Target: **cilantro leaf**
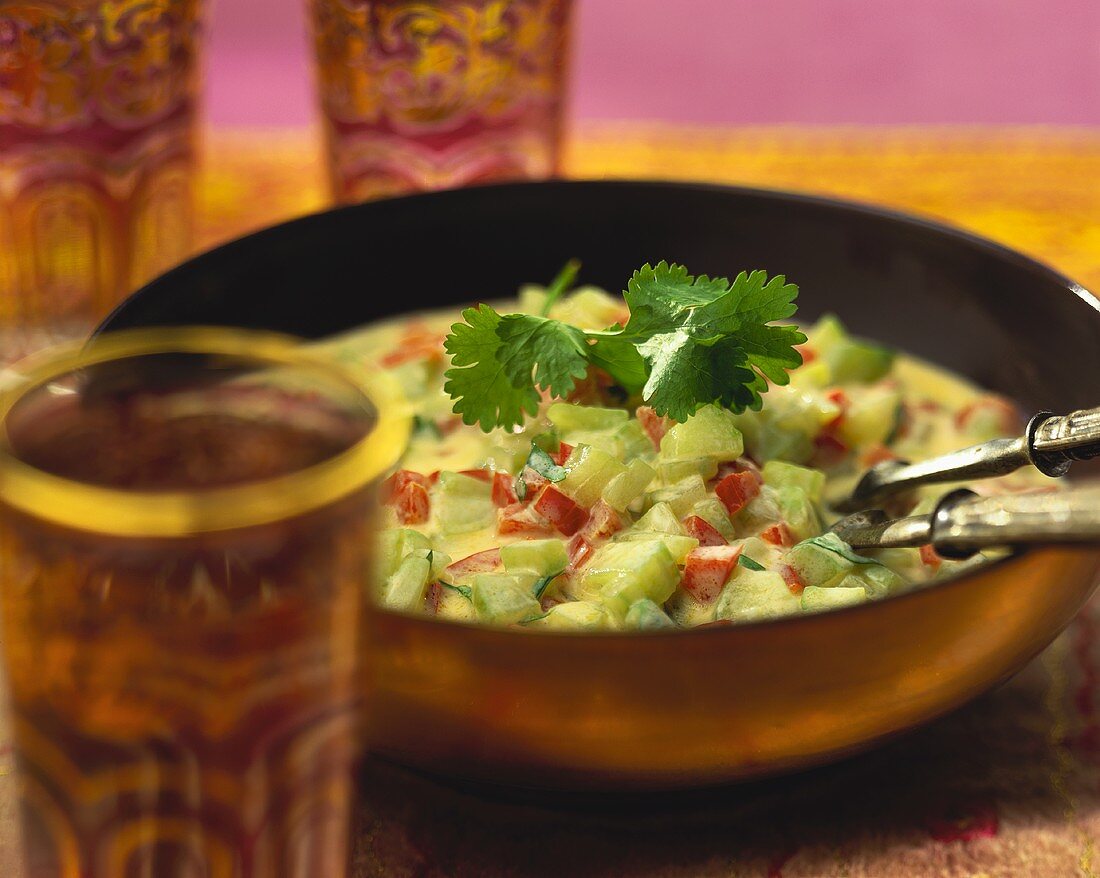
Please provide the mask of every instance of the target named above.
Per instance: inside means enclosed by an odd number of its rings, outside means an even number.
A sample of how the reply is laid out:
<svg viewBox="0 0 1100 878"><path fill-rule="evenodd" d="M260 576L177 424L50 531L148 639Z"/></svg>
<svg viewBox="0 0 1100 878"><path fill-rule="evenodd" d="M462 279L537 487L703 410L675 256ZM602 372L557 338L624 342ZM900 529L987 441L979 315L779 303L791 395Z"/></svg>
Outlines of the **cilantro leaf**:
<svg viewBox="0 0 1100 878"><path fill-rule="evenodd" d="M517 385L512 382L500 358L503 343L497 333L502 317L487 304L462 311L463 323L455 323L445 341L445 348L451 356L452 368L445 371L444 391L456 400L453 409L467 425L479 424L488 433L494 426L511 427L523 423L524 413L534 415L538 410L539 396L529 377L527 383Z"/></svg>
<svg viewBox="0 0 1100 878"><path fill-rule="evenodd" d="M751 558L743 554L738 556L738 561L739 565L753 571L764 571L767 569L758 562Z"/></svg>
<svg viewBox="0 0 1100 878"><path fill-rule="evenodd" d="M465 324L455 324L445 343L454 367L447 371L445 389L456 401L453 409L469 424L479 423L486 432L495 426L513 427L538 409L540 389L559 399L568 396L591 365L601 369L628 393L638 393L659 414L683 421L704 404L717 403L737 411L760 408L769 383L788 384L790 371L803 363L795 346L807 340L794 326L774 324L793 316L798 289L781 275L770 279L764 271L742 272L730 283L727 279L690 275L685 267L663 262L634 271L623 295L631 313L624 327L618 324L601 331L587 331L544 316L512 315L502 317L486 305L464 311ZM553 285L556 290L572 283L575 272L568 265Z"/></svg>
<svg viewBox="0 0 1100 878"><path fill-rule="evenodd" d="M502 317L496 331L501 343L497 356L514 387L531 383L533 370L535 385L560 398L568 396L574 389L576 380L585 376L588 367L586 338L583 331L562 322L538 316L517 314Z"/></svg>
<svg viewBox="0 0 1100 878"><path fill-rule="evenodd" d="M532 443L531 449L525 465L547 480L556 483L565 479L567 472L564 468L556 463L545 450Z"/></svg>

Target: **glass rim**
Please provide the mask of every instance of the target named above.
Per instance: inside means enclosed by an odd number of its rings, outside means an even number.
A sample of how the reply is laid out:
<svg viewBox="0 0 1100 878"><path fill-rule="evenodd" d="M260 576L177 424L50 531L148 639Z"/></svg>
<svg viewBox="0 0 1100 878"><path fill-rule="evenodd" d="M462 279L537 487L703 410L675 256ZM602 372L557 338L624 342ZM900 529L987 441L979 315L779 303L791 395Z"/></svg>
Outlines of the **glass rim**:
<svg viewBox="0 0 1100 878"><path fill-rule="evenodd" d="M268 524L320 509L368 486L396 463L406 448L412 425L412 417L398 383L384 372L359 375L329 357L308 350L301 339L272 332L203 326L123 330L54 347L0 371L0 502L20 512L62 527L103 535L127 537L181 537ZM18 459L7 442L7 415L30 392L82 368L132 357L158 354L202 354L238 357L247 361L308 369L328 375L360 394L374 411L374 421L367 433L344 451L311 466L255 482L210 489L137 491L101 486L53 474Z"/></svg>

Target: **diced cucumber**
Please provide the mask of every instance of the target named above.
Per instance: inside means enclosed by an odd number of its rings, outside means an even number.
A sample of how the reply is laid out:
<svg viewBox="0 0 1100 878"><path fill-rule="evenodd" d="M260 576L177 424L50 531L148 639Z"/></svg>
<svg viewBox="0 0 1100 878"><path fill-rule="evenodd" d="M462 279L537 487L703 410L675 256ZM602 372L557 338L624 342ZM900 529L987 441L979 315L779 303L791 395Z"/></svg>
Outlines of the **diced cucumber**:
<svg viewBox="0 0 1100 878"><path fill-rule="evenodd" d="M514 474L519 474L530 452L531 444L530 438L522 434L505 433L504 431L495 431L493 435L494 443L490 446L482 463L488 465L492 470Z"/></svg>
<svg viewBox="0 0 1100 878"><path fill-rule="evenodd" d="M543 286L531 284L520 285L518 293L518 305L520 313L540 315L547 299L547 290Z"/></svg>
<svg viewBox="0 0 1100 878"><path fill-rule="evenodd" d="M567 474L559 484L562 491L583 507L591 507L600 497L604 489L614 477L628 473L627 467L611 455L597 448L587 445L578 445L569 456L564 465Z"/></svg>
<svg viewBox="0 0 1100 878"><path fill-rule="evenodd" d="M621 299L610 295L599 288L583 285L558 301L551 309L551 316L557 319L583 329L594 330L604 329L621 318L623 304Z"/></svg>
<svg viewBox="0 0 1100 878"><path fill-rule="evenodd" d="M677 518L681 518L689 513L694 504L707 497L708 492L704 480L699 476L692 476L669 486L648 492L646 496L648 505L664 502L670 506Z"/></svg>
<svg viewBox="0 0 1100 878"><path fill-rule="evenodd" d="M534 573L541 577L562 571L568 564L568 557L564 543L557 539L542 539L538 540L523 540L501 546L500 553L504 568L508 573L523 572Z"/></svg>
<svg viewBox="0 0 1100 878"><path fill-rule="evenodd" d="M404 558L416 550L423 558L431 548L428 538L418 531L408 528L387 528L380 531L375 548L375 562L378 579L382 581L388 580L397 570Z"/></svg>
<svg viewBox="0 0 1100 878"><path fill-rule="evenodd" d="M829 386L832 380L831 371L827 363L819 359L798 368L791 376L791 384L799 388L814 389L823 389Z"/></svg>
<svg viewBox="0 0 1100 878"><path fill-rule="evenodd" d="M413 400L421 398L427 393L431 371L428 363L424 360L413 360L400 364L387 370L406 398Z"/></svg>
<svg viewBox="0 0 1100 878"><path fill-rule="evenodd" d="M635 542L649 540L658 540L664 544L678 565L682 565L690 552L699 546L699 540L690 536L659 532L650 532L640 531L635 528L625 533L619 538L619 542Z"/></svg>
<svg viewBox="0 0 1100 878"><path fill-rule="evenodd" d="M559 430L562 435L575 430L595 431L616 430L625 425L630 418L625 410L559 402L549 406L545 415Z"/></svg>
<svg viewBox="0 0 1100 878"><path fill-rule="evenodd" d="M449 554L436 550L431 550L429 559L431 567L429 581L433 581L445 575L446 568L451 564L452 559Z"/></svg>
<svg viewBox="0 0 1100 878"><path fill-rule="evenodd" d="M872 388L865 393L855 396L839 426L840 438L851 446L858 447L885 443L895 431L902 411L900 391L882 388Z"/></svg>
<svg viewBox="0 0 1100 878"><path fill-rule="evenodd" d="M741 532L756 531L782 520L782 512L779 506L778 493L774 488L764 485L757 496L752 499L735 517L735 523Z"/></svg>
<svg viewBox="0 0 1100 878"><path fill-rule="evenodd" d="M866 602L868 597L864 587L845 587L841 586L829 588L813 586L807 586L803 591L801 597L801 607L804 612L818 612L852 606Z"/></svg>
<svg viewBox="0 0 1100 878"><path fill-rule="evenodd" d="M776 495L782 518L799 541L816 536L822 532L823 526L814 502L803 488L795 485L785 485L777 489Z"/></svg>
<svg viewBox="0 0 1100 878"><path fill-rule="evenodd" d="M739 566L735 570L734 576L725 586L715 605L715 620L750 621L771 618L797 613L800 608L799 598L793 595L781 576L777 573L766 571L757 571Z"/></svg>
<svg viewBox="0 0 1100 878"><path fill-rule="evenodd" d="M871 383L883 377L891 368L895 354L889 349L852 338L842 323L833 315L826 315L809 332L810 342L823 361L829 365L834 383Z"/></svg>
<svg viewBox="0 0 1100 878"><path fill-rule="evenodd" d="M570 601L553 606L543 615L529 622L525 627L567 630L607 630L617 627L611 614L601 603L594 601Z"/></svg>
<svg viewBox="0 0 1100 878"><path fill-rule="evenodd" d="M852 571L856 565L846 555L847 546L833 534L827 534L823 536L804 540L788 550L784 556L784 562L792 568L806 585L823 586Z"/></svg>
<svg viewBox="0 0 1100 878"><path fill-rule="evenodd" d="M654 453L653 445L641 424L637 419L631 419L614 433L622 461L630 461L640 456L651 457Z"/></svg>
<svg viewBox="0 0 1100 878"><path fill-rule="evenodd" d="M898 574L886 566L877 564L860 567L860 577L865 580L865 585L871 597L882 597L897 592L905 587L906 581Z"/></svg>
<svg viewBox="0 0 1100 878"><path fill-rule="evenodd" d="M670 552L660 540L643 540L635 542L610 542L600 547L585 566L581 578L581 588L587 594L598 595L614 614L621 619L635 601L648 598L662 605L674 592L680 577L680 572Z"/></svg>
<svg viewBox="0 0 1100 878"><path fill-rule="evenodd" d="M852 383L870 384L884 377L892 367L895 355L893 351L887 348L867 343L853 341L848 344L838 346L826 356L835 383L841 384Z"/></svg>
<svg viewBox="0 0 1100 878"><path fill-rule="evenodd" d="M643 494L652 482L656 474L654 469L642 460L636 458L627 466L626 471L615 476L609 481L602 494L603 499L613 508L622 513L632 502Z"/></svg>
<svg viewBox="0 0 1100 878"><path fill-rule="evenodd" d="M717 462L732 461L740 457L744 450L743 436L736 425L736 417L727 409L714 405L705 405L685 421L672 426L661 440L660 455L667 460L685 460L695 458L709 458Z"/></svg>
<svg viewBox="0 0 1100 878"><path fill-rule="evenodd" d="M719 464L716 459L704 457L669 460L658 457L657 472L665 484L672 484L692 476L698 476L706 480L713 478L717 473Z"/></svg>
<svg viewBox="0 0 1100 878"><path fill-rule="evenodd" d="M700 517L713 527L727 540L732 540L735 535L735 530L725 505L715 497L709 497L697 502L692 508L690 514Z"/></svg>
<svg viewBox="0 0 1100 878"><path fill-rule="evenodd" d="M659 605L648 599L643 599L632 604L627 612L624 622L626 628L640 630L653 630L670 629L678 627Z"/></svg>
<svg viewBox="0 0 1100 878"><path fill-rule="evenodd" d="M665 533L679 535L687 535L679 517L675 513L669 504L664 502L657 502L650 509L635 522L634 529L640 531Z"/></svg>
<svg viewBox="0 0 1100 878"><path fill-rule="evenodd" d="M532 574L502 574L486 573L473 576L472 584L472 601L480 619L497 625L509 625L542 613L541 606L531 591L538 577Z"/></svg>
<svg viewBox="0 0 1100 878"><path fill-rule="evenodd" d="M433 505L439 530L444 534L464 533L482 529L493 524L496 520L495 509L491 499L491 483L458 473L445 471L440 474Z"/></svg>
<svg viewBox="0 0 1100 878"><path fill-rule="evenodd" d="M383 605L387 608L410 613L420 608L423 603L431 569L431 564L426 558L407 556L400 564L397 570L387 581L383 598Z"/></svg>
<svg viewBox="0 0 1100 878"><path fill-rule="evenodd" d="M787 486L794 486L803 489L813 502L821 502L825 481L825 475L822 471L778 460L771 460L764 464L762 472L764 483L777 489Z"/></svg>

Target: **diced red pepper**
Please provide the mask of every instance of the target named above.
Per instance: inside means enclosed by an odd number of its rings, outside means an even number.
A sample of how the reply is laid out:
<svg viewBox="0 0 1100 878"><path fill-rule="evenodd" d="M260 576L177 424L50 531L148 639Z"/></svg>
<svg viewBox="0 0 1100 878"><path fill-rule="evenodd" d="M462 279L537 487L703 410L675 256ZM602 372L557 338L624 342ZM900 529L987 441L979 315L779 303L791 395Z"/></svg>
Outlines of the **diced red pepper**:
<svg viewBox="0 0 1100 878"><path fill-rule="evenodd" d="M760 535L761 539L773 545L785 547L789 547L794 545L796 541L792 533L786 523L780 522L765 529Z"/></svg>
<svg viewBox="0 0 1100 878"><path fill-rule="evenodd" d="M735 515L760 493L761 481L756 474L748 470L731 473L719 481L715 488L715 493L725 506L731 516Z"/></svg>
<svg viewBox="0 0 1100 878"><path fill-rule="evenodd" d="M800 595L806 587L806 584L795 570L788 565L782 565L778 571L792 594Z"/></svg>
<svg viewBox="0 0 1100 878"><path fill-rule="evenodd" d="M549 522L532 507L524 502L517 502L497 510L498 528L498 534L511 534L548 535L553 531Z"/></svg>
<svg viewBox="0 0 1100 878"><path fill-rule="evenodd" d="M727 476L733 473L737 473L748 472L753 474L758 480L762 482L762 473L759 466L747 455L741 457L734 461L729 461L720 463L714 481L720 481Z"/></svg>
<svg viewBox="0 0 1100 878"><path fill-rule="evenodd" d="M921 560L923 564L929 567L934 571L938 570L942 563L942 559L935 550L932 545L925 545L920 547L919 554Z"/></svg>
<svg viewBox="0 0 1100 878"><path fill-rule="evenodd" d="M551 484L546 486L540 493L534 503L535 510L544 516L558 531L567 536L571 536L581 529L589 518L588 512Z"/></svg>
<svg viewBox="0 0 1100 878"><path fill-rule="evenodd" d="M877 443L867 448L860 456L860 462L863 467L870 467L889 460L895 460L899 457L893 451L884 445Z"/></svg>
<svg viewBox="0 0 1100 878"><path fill-rule="evenodd" d="M410 481L406 483L402 489L391 497L388 502L394 509L399 522L403 524L420 524L428 521L430 514L430 498L427 489L419 483Z"/></svg>
<svg viewBox="0 0 1100 878"><path fill-rule="evenodd" d="M842 390L837 388L831 390L826 393L826 399L835 404L839 409L839 413L829 422L825 426L825 430L835 430L836 428L844 418L850 406L850 397Z"/></svg>
<svg viewBox="0 0 1100 878"><path fill-rule="evenodd" d="M532 469L527 468L522 472L522 477L526 487L525 502L529 502L546 486L550 484L549 480L542 476Z"/></svg>
<svg viewBox="0 0 1100 878"><path fill-rule="evenodd" d="M431 329L423 324L411 324L407 328L398 346L383 357L380 362L384 367L391 368L407 362L423 360L438 362L442 361L444 352L443 347L444 334Z"/></svg>
<svg viewBox="0 0 1100 878"><path fill-rule="evenodd" d="M829 466L840 462L848 453L849 447L846 443L831 432L821 432L814 440L815 452L815 463L824 466Z"/></svg>
<svg viewBox="0 0 1100 878"><path fill-rule="evenodd" d="M698 601L705 604L710 603L718 597L737 563L742 546L704 546L692 550L686 557L684 571L681 586Z"/></svg>
<svg viewBox="0 0 1100 878"><path fill-rule="evenodd" d="M389 503L393 497L403 490L408 483L415 483L428 488L432 482L428 477L411 470L403 469L397 471L383 482L381 488L381 498L383 503Z"/></svg>
<svg viewBox="0 0 1100 878"><path fill-rule="evenodd" d="M563 465L573 451L575 447L564 442L560 442L558 451L549 455L554 462L559 466Z"/></svg>
<svg viewBox="0 0 1100 878"><path fill-rule="evenodd" d="M974 416L984 410L991 413L995 418L998 431L1006 435L1010 435L1019 429L1020 419L1018 412L1012 405L998 396L988 395L980 398L959 410L955 417L956 427L961 430L965 430Z"/></svg>
<svg viewBox="0 0 1100 878"><path fill-rule="evenodd" d="M591 508L588 521L581 532L589 542L607 538L622 529L623 523L620 514L601 499Z"/></svg>
<svg viewBox="0 0 1100 878"><path fill-rule="evenodd" d="M569 560L568 572L572 573L584 565L589 559L594 550L593 545L583 534L579 533L572 537L567 548Z"/></svg>
<svg viewBox="0 0 1100 878"><path fill-rule="evenodd" d="M674 423L669 417L657 415L654 409L649 406L641 406L636 409L636 416L644 431L650 439L656 450L660 449L661 441L668 430Z"/></svg>
<svg viewBox="0 0 1100 878"><path fill-rule="evenodd" d="M693 537L699 541L700 546L708 547L728 545L728 542L723 535L701 516L689 515L682 521L689 536Z"/></svg>
<svg viewBox="0 0 1100 878"><path fill-rule="evenodd" d="M494 505L498 507L506 507L516 502L517 498L514 488L514 481L512 477L506 473L497 472L493 473L492 490L491 498Z"/></svg>
<svg viewBox="0 0 1100 878"><path fill-rule="evenodd" d="M488 482L491 480L493 474L488 469L469 469L460 471L459 470L458 474L477 479L481 481Z"/></svg>
<svg viewBox="0 0 1100 878"><path fill-rule="evenodd" d="M501 563L500 549L494 548L475 553L452 563L445 569L453 576L461 576L476 573L491 572L500 567Z"/></svg>
<svg viewBox="0 0 1100 878"><path fill-rule="evenodd" d="M812 362L818 357L816 351L809 344L803 344L794 346L796 351L797 351L801 354L803 361L803 366Z"/></svg>
<svg viewBox="0 0 1100 878"><path fill-rule="evenodd" d="M437 581L429 584L428 588L425 594L425 611L430 614L438 615L442 601L443 586Z"/></svg>

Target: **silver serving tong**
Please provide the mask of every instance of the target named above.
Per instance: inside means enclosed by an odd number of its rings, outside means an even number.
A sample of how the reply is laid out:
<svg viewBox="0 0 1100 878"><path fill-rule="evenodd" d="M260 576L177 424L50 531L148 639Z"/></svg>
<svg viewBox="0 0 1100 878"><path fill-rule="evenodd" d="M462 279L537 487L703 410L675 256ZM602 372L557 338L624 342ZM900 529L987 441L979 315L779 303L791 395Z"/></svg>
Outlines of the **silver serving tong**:
<svg viewBox="0 0 1100 878"><path fill-rule="evenodd" d="M1100 408L1078 410L1062 417L1045 411L1032 418L1022 436L1012 439L997 439L917 463L901 461L885 461L869 469L863 476L850 496L832 505L838 512L852 512L874 506L889 496L921 485L969 480L1005 475L1027 465L1033 465L1047 476L1060 477L1068 471L1072 462L1100 456Z"/></svg>
<svg viewBox="0 0 1100 878"><path fill-rule="evenodd" d="M849 515L829 529L854 548L883 548L931 545L944 558L965 559L982 548L1044 543L1083 543L1100 541L1100 487L1067 491L982 497L964 488L947 494L930 514L890 520L882 510L869 510Z"/></svg>

